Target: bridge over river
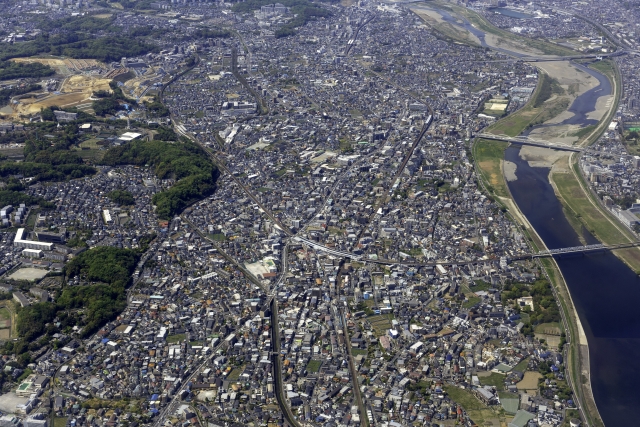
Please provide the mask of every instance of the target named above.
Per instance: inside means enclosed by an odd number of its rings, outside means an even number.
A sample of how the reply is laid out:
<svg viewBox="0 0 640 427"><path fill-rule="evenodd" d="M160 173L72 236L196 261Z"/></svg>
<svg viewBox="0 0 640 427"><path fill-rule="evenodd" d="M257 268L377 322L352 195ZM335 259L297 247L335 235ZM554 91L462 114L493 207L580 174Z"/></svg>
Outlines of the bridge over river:
<svg viewBox="0 0 640 427"><path fill-rule="evenodd" d="M525 136L517 136L513 137L505 135L500 135L481 133L476 135L476 137L491 140L502 141L516 144L533 146L565 151L577 152L595 154L599 154L598 151L583 147L559 143L555 143L547 141L538 140Z"/></svg>

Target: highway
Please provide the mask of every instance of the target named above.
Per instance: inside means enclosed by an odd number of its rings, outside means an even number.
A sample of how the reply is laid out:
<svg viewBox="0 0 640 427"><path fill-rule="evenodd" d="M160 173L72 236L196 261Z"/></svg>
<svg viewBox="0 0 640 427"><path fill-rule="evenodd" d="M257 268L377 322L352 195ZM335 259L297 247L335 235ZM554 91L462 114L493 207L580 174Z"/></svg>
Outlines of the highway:
<svg viewBox="0 0 640 427"><path fill-rule="evenodd" d="M640 246L640 242L631 242L613 245L595 244L589 245L555 249L546 251L531 255L532 258L538 258L566 254L585 253L597 251L607 251L627 248L638 247Z"/></svg>
<svg viewBox="0 0 640 427"><path fill-rule="evenodd" d="M317 251L325 253L334 256L352 259L364 263L387 265L396 265L424 267L440 265L445 266L480 264L493 261L492 259L477 259L465 261L444 261L416 262L396 260L380 259L369 259L363 256L344 251L339 251L325 246L307 239L295 236L290 241L306 245ZM609 251L640 246L640 241L612 245L603 245L603 244L562 248L534 253L526 253L510 258L513 260L520 260L537 258L552 257L556 255L569 254L585 253L597 251Z"/></svg>
<svg viewBox="0 0 640 427"><path fill-rule="evenodd" d="M568 56L537 56L539 57L531 56L517 57L505 59L500 59L485 61L474 59L469 59L470 62L496 63L505 62L547 62L570 61L585 59L602 59L625 55L632 51L628 50L621 50L619 51L607 54L591 54Z"/></svg>

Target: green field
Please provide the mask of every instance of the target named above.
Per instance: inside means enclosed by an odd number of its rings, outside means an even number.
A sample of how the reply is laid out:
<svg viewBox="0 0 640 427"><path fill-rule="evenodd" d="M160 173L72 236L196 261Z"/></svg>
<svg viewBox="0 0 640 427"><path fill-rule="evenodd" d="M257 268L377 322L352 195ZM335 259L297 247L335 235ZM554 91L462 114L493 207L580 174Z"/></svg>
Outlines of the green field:
<svg viewBox="0 0 640 427"><path fill-rule="evenodd" d="M185 334L176 334L172 335L169 335L166 340L168 344L169 343L175 343L180 342L185 340L186 336Z"/></svg>
<svg viewBox="0 0 640 427"><path fill-rule="evenodd" d="M483 385L495 386L498 391L503 391L505 388L504 383L505 375L497 373L491 373L491 375L484 377L479 377L479 382Z"/></svg>
<svg viewBox="0 0 640 427"><path fill-rule="evenodd" d="M489 191L500 197L509 197L508 189L502 171L502 161L504 158L504 152L509 144L505 142L480 139L473 145L473 156L480 171L480 173Z"/></svg>
<svg viewBox="0 0 640 427"><path fill-rule="evenodd" d="M521 372L523 372L526 370L528 366L529 358L527 357L517 364L513 369L513 370Z"/></svg>
<svg viewBox="0 0 640 427"><path fill-rule="evenodd" d="M606 59L604 60L595 62L588 65L588 67L600 72L606 76L610 79L613 79L616 73L613 64L610 60Z"/></svg>
<svg viewBox="0 0 640 427"><path fill-rule="evenodd" d="M369 352L365 349L352 348L351 351L351 352L354 357L360 355L364 355L365 357L368 353Z"/></svg>
<svg viewBox="0 0 640 427"><path fill-rule="evenodd" d="M499 392L499 396L502 407L507 414L513 415L517 412L519 405L519 395L515 393L505 392Z"/></svg>
<svg viewBox="0 0 640 427"><path fill-rule="evenodd" d="M469 288L474 292L481 291L485 291L494 287L489 283L485 282L481 280L476 280L474 281L475 285Z"/></svg>
<svg viewBox="0 0 640 427"><path fill-rule="evenodd" d="M466 301L462 304L462 308L470 308L472 307L481 301L482 300L478 297L474 296L468 296L468 301Z"/></svg>
<svg viewBox="0 0 640 427"><path fill-rule="evenodd" d="M11 315L9 311L6 307L2 307L1 309L0 307L0 320L9 320L11 319Z"/></svg>
<svg viewBox="0 0 640 427"><path fill-rule="evenodd" d="M232 370L227 377L227 380L232 381L237 381L244 370L244 367L237 367Z"/></svg>
<svg viewBox="0 0 640 427"><path fill-rule="evenodd" d="M629 236L612 224L602 211L592 203L589 197L583 190L576 176L572 173L555 173L551 176L561 197L561 201L575 217L580 219L590 231L595 234L597 238L606 244L626 243L630 241Z"/></svg>
<svg viewBox="0 0 640 427"><path fill-rule="evenodd" d="M322 364L322 361L315 360L311 360L307 365L306 370L307 368L308 373L315 373L319 372L320 369Z"/></svg>
<svg viewBox="0 0 640 427"><path fill-rule="evenodd" d="M101 146L97 144L101 140L97 138L92 138L84 141L79 144L78 144L81 149L99 149L102 147Z"/></svg>
<svg viewBox="0 0 640 427"><path fill-rule="evenodd" d="M563 328L559 322L554 322L552 323L544 323L537 325L534 329L535 333L551 335L560 335Z"/></svg>
<svg viewBox="0 0 640 427"><path fill-rule="evenodd" d="M445 385L444 389L451 399L461 405L476 424L480 426L487 425L492 425L494 426L501 425L501 421L506 421L495 410L485 405L472 394L468 391L455 386Z"/></svg>
<svg viewBox="0 0 640 427"><path fill-rule="evenodd" d="M371 325L377 338L378 337L386 334L388 329L390 329L392 325L391 322L393 320L393 316L389 314L385 314L383 315L375 315L367 317L367 320Z"/></svg>
<svg viewBox="0 0 640 427"><path fill-rule="evenodd" d="M82 159L87 160L100 161L103 157L106 152L104 148L97 144L100 140L96 138L92 138L78 144L78 147L73 148L75 151Z"/></svg>
<svg viewBox="0 0 640 427"><path fill-rule="evenodd" d="M465 410L469 411L474 410L485 410L490 408L485 405L466 389L462 389L458 387L454 386L449 386L445 385L443 388L451 399L463 406ZM476 422L479 420L475 420Z"/></svg>

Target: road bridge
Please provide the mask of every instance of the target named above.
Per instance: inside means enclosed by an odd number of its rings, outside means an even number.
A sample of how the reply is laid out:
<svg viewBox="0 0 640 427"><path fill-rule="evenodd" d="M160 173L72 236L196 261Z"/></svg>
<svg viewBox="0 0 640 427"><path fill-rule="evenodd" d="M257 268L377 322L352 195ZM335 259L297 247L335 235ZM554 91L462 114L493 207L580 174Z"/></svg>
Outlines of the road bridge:
<svg viewBox="0 0 640 427"><path fill-rule="evenodd" d="M565 151L578 152L596 152L587 148L558 143L552 143L552 142L536 140L525 136L519 136L513 137L506 135L499 135L484 133L476 134L476 137L491 140L502 141L516 144L533 146Z"/></svg>
<svg viewBox="0 0 640 427"><path fill-rule="evenodd" d="M628 54L632 50L622 50L607 54L591 54L567 56L520 56L502 59L483 60L473 59L469 59L470 62L487 62L491 63L510 62L555 62L570 61L590 59L597 60L602 60L607 58L611 58Z"/></svg>
<svg viewBox="0 0 640 427"><path fill-rule="evenodd" d="M544 251L531 255L532 258L548 257L556 255L569 254L585 253L601 251L608 251L636 247L640 247L640 240L635 242L631 242L612 245L596 244L580 246L561 248Z"/></svg>
<svg viewBox="0 0 640 427"><path fill-rule="evenodd" d="M608 246L601 244L591 244L593 245L580 246L561 248L550 250L542 251L531 256L532 258L536 258L545 257L562 254L566 254L585 253L589 252L598 251L608 250Z"/></svg>

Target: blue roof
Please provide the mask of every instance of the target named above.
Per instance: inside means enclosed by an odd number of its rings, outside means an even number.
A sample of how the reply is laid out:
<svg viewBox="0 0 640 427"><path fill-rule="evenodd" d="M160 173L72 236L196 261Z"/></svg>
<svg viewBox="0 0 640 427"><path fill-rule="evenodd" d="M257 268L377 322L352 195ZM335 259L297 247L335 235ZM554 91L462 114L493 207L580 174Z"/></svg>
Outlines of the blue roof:
<svg viewBox="0 0 640 427"><path fill-rule="evenodd" d="M150 400L153 401L157 401L159 396L158 394L153 394Z"/></svg>

